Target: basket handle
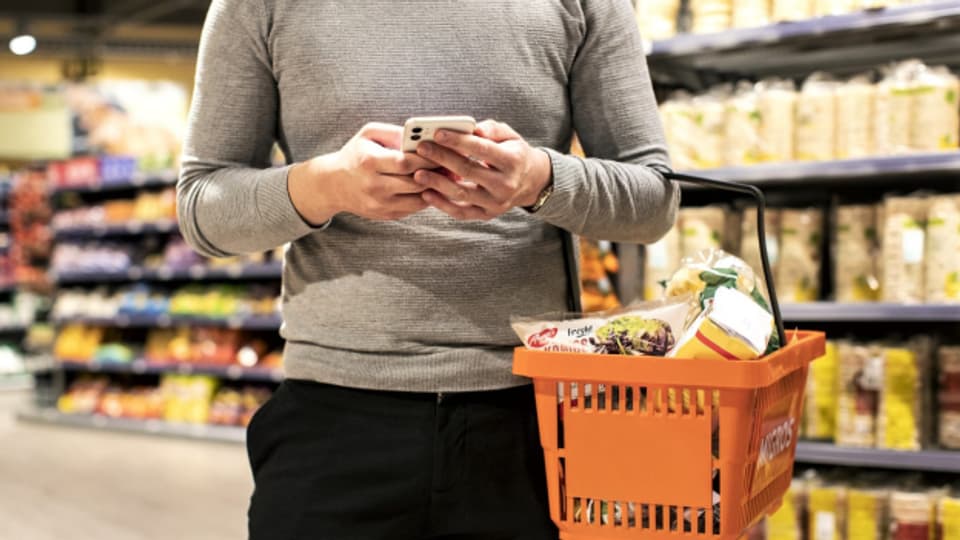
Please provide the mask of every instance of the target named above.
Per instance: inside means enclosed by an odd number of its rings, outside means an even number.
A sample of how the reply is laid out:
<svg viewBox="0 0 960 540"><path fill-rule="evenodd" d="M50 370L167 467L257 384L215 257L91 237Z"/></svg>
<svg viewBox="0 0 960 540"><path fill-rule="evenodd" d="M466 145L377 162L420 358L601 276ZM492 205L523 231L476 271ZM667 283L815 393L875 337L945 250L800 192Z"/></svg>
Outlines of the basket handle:
<svg viewBox="0 0 960 540"><path fill-rule="evenodd" d="M749 195L757 202L757 229L762 268L769 296L771 308L781 346L785 346L787 344L782 316L777 297L766 244L765 217L766 201L763 192L755 186L751 185L705 178L686 174L677 173L658 166L657 170L667 179L690 184L708 187L724 191L734 192Z"/></svg>

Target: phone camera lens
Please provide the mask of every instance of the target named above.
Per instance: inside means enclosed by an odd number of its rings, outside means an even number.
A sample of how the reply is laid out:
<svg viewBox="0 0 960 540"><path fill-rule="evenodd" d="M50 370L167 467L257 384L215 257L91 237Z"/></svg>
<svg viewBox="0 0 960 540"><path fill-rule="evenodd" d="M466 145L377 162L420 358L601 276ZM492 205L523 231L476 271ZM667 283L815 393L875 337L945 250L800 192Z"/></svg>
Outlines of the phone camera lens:
<svg viewBox="0 0 960 540"><path fill-rule="evenodd" d="M418 134L422 132L424 128L420 127L414 127L412 130L413 133L417 133Z"/></svg>
<svg viewBox="0 0 960 540"><path fill-rule="evenodd" d="M421 138L421 136L419 135L412 135L411 138L411 140L415 141L419 141Z"/></svg>

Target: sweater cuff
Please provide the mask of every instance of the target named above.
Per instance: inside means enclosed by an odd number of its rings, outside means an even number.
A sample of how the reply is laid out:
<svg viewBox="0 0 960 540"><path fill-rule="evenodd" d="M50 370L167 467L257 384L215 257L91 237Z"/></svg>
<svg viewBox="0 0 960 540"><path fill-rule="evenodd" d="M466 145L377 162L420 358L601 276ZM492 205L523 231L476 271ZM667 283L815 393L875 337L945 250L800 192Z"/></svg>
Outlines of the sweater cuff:
<svg viewBox="0 0 960 540"><path fill-rule="evenodd" d="M267 178L263 181L258 183L257 203L260 209L260 213L265 221L265 226L287 232L286 236L296 239L305 236L309 233L326 229L330 224L332 220L318 226L314 226L304 219L294 205L288 190L288 175L293 165L268 170Z"/></svg>
<svg viewBox="0 0 960 540"><path fill-rule="evenodd" d="M563 154L549 148L540 148L548 154L551 164L551 173L554 191L544 204L534 215L548 222L555 223L568 217L578 190L578 186L582 181L585 174L584 165L581 159L575 156Z"/></svg>

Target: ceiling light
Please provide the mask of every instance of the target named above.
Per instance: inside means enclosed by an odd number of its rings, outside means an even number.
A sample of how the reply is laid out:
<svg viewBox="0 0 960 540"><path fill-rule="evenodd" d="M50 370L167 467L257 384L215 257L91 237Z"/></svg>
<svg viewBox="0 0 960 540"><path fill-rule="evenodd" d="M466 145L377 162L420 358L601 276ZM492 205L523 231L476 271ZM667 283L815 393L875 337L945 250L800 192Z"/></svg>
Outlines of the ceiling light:
<svg viewBox="0 0 960 540"><path fill-rule="evenodd" d="M37 43L35 37L29 34L23 34L12 38L9 43L9 48L13 54L22 56L32 53L35 49Z"/></svg>

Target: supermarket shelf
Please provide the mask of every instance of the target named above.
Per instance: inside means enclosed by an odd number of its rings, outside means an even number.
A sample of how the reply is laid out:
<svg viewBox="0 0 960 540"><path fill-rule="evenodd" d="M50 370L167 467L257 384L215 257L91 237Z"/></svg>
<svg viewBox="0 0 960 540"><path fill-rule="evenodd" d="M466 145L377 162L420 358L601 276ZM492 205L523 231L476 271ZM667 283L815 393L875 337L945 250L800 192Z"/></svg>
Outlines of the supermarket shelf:
<svg viewBox="0 0 960 540"><path fill-rule="evenodd" d="M242 265L235 265L218 268L208 268L204 266L195 266L190 268L174 270L169 268L147 269L136 267L127 270L116 272L96 272L90 271L72 272L63 272L55 275L54 280L60 284L99 283L108 283L130 281L208 281L246 279L280 279L282 272L282 263L277 262Z"/></svg>
<svg viewBox="0 0 960 540"><path fill-rule="evenodd" d="M0 325L0 335L5 334L9 334L22 333L27 331L28 326L20 324L15 325Z"/></svg>
<svg viewBox="0 0 960 540"><path fill-rule="evenodd" d="M283 370L257 368L246 368L236 365L226 366L183 363L165 364L152 363L145 360L136 360L130 363L102 362L79 362L61 361L57 364L66 371L74 371L94 373L122 373L145 374L159 374L174 373L182 375L211 375L230 380L260 382L275 382L283 380Z"/></svg>
<svg viewBox="0 0 960 540"><path fill-rule="evenodd" d="M803 182L808 185L811 181L841 181L861 183L872 183L882 177L928 177L936 175L956 175L960 170L960 152L941 152L889 157L854 159L825 162L804 162L767 164L688 171L691 174L716 179L749 183L760 186Z"/></svg>
<svg viewBox="0 0 960 540"><path fill-rule="evenodd" d="M797 463L845 466L864 468L874 468L895 469L903 471L923 471L960 473L960 452L933 450L915 452L839 447L829 443L807 442L802 441L797 444L796 459Z"/></svg>
<svg viewBox="0 0 960 540"><path fill-rule="evenodd" d="M791 322L901 322L960 322L960 305L911 305L879 303L844 304L827 302L818 302L805 304L786 304L781 307L784 320Z"/></svg>
<svg viewBox="0 0 960 540"><path fill-rule="evenodd" d="M775 43L790 39L807 38L822 40L823 46L828 47L833 34L878 30L886 27L911 26L934 23L942 24L949 18L960 18L960 3L942 0L923 5L905 6L862 11L850 14L827 16L801 21L783 22L762 27L738 29L712 34L689 34L654 42L650 52L651 60L655 57L691 55L708 51L729 51Z"/></svg>
<svg viewBox="0 0 960 540"><path fill-rule="evenodd" d="M80 428L99 429L131 433L137 433L161 436L193 439L219 442L240 443L245 442L245 429L241 427L194 424L177 424L154 420L137 420L88 415L67 415L53 409L31 409L18 413L18 419L23 421Z"/></svg>
<svg viewBox="0 0 960 540"><path fill-rule="evenodd" d="M138 174L129 179L87 186L62 186L53 189L54 194L64 193L95 193L121 191L128 191L133 189L170 186L175 185L177 179L177 175L175 171L164 171L164 172L149 174Z"/></svg>
<svg viewBox="0 0 960 540"><path fill-rule="evenodd" d="M54 230L54 235L56 239L71 238L98 238L120 236L138 236L150 234L168 234L180 231L178 224L175 220L164 220L155 222L133 221L121 224L62 228Z"/></svg>
<svg viewBox="0 0 960 540"><path fill-rule="evenodd" d="M127 315L121 314L113 317L70 317L54 319L54 324L80 323L95 326L101 326L125 328L164 328L180 326L208 326L252 330L279 330L282 320L279 314L218 318L187 316L149 315Z"/></svg>

